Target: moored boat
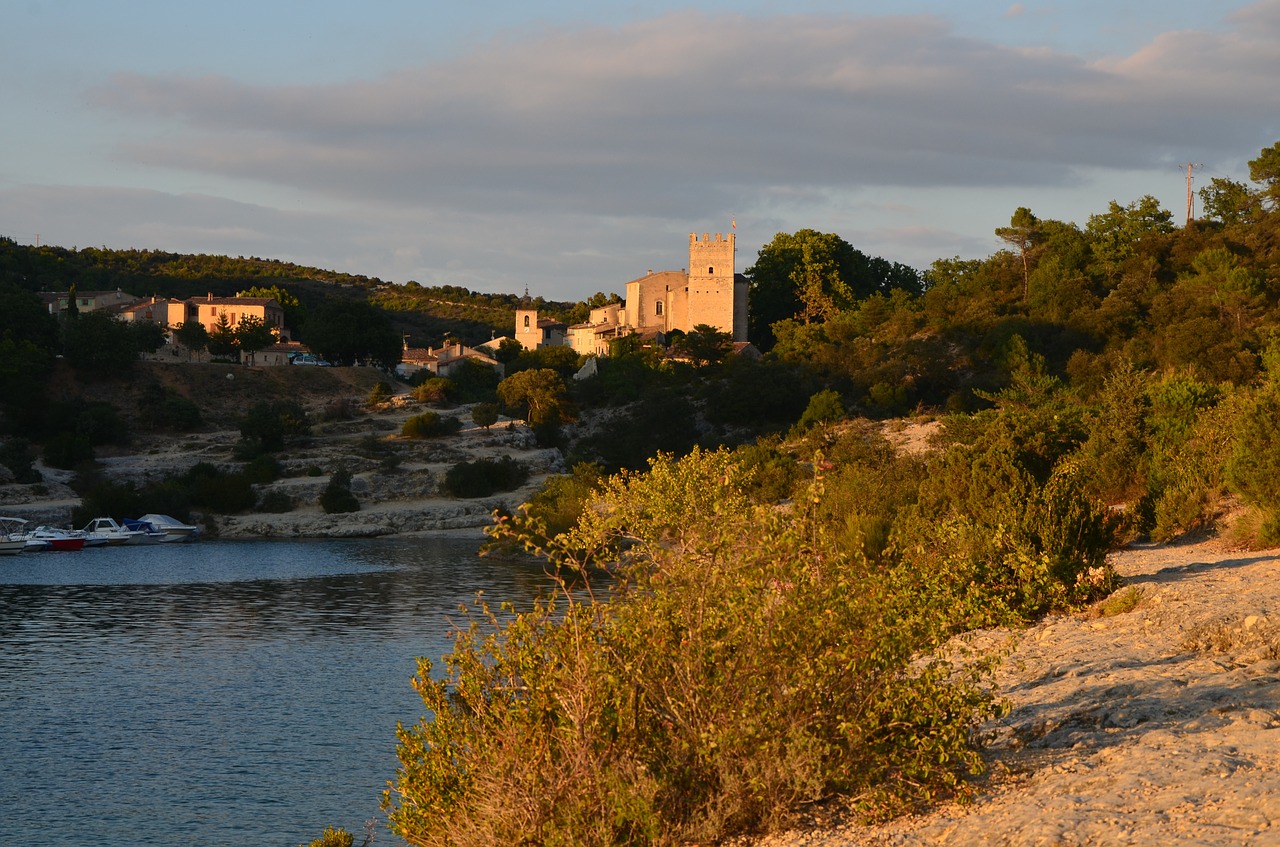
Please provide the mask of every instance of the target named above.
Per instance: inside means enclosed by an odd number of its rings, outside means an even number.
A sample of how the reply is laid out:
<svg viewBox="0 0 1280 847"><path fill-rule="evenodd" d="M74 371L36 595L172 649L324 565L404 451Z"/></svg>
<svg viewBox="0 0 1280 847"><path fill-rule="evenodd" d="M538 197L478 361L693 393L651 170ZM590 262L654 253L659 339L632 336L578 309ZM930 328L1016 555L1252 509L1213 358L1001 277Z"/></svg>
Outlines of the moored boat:
<svg viewBox="0 0 1280 847"><path fill-rule="evenodd" d="M86 540L82 535L78 535L70 531L46 526L40 526L27 534L28 539L40 542L48 542L48 549L55 551L78 551L84 549Z"/></svg>
<svg viewBox="0 0 1280 847"><path fill-rule="evenodd" d="M22 519L0 516L0 555L9 555L23 552L26 547L26 541L24 527L26 521Z"/></svg>
<svg viewBox="0 0 1280 847"><path fill-rule="evenodd" d="M168 542L189 541L196 540L201 532L197 526L184 523L168 515L162 514L149 513L138 518L138 522L150 524L154 529L164 533L166 537L162 540Z"/></svg>
<svg viewBox="0 0 1280 847"><path fill-rule="evenodd" d="M147 543L160 540L151 538L147 530L139 529L129 529L119 524L111 517L100 517L94 519L81 530L90 539L101 538L106 545L136 544Z"/></svg>

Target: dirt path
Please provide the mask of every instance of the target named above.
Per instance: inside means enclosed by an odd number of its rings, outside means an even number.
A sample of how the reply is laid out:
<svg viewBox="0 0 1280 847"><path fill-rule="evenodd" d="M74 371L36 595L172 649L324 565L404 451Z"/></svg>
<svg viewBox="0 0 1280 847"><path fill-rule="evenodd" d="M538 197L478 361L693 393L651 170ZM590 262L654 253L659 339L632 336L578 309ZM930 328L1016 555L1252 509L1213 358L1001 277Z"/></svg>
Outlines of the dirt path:
<svg viewBox="0 0 1280 847"><path fill-rule="evenodd" d="M1116 554L1112 562L1143 597L1135 609L1106 617L1083 615L1050 619L1017 636L1017 645L997 677L1001 691L1013 708L993 727L992 774L984 794L970 807L950 806L874 828L845 824L819 831L789 833L760 840L757 847L862 847L870 845L1280 845L1280 571L1280 551L1234 552L1213 540L1191 546L1137 547ZM1008 640L1007 632L978 635L978 640L992 647Z"/></svg>

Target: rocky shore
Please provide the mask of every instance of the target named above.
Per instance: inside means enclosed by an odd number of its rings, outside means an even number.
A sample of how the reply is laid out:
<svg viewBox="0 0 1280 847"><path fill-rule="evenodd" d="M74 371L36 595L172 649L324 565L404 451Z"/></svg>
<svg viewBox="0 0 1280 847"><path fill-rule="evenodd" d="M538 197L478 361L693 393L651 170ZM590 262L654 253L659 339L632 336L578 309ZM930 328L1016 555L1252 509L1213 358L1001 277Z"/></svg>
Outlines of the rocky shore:
<svg viewBox="0 0 1280 847"><path fill-rule="evenodd" d="M200 393L220 392L217 405L206 403L202 409L210 425L198 432L178 435L147 434L122 447L100 447L96 471L109 482L142 485L184 473L200 462L231 473L244 466L233 457L239 438L237 416L258 393L283 392L301 401L313 420L310 436L296 440L277 456L281 478L256 488L261 503L271 496L291 502L289 510L225 515L192 514L210 536L229 538L368 537L436 532L480 534L496 509L514 510L537 490L547 475L565 471L561 451L537 447L532 431L521 421L504 418L487 429L472 423L469 405L435 410L441 415L458 419L460 431L441 438L411 439L399 435L406 419L429 410L404 395L371 410L365 406L366 389L381 377L368 369L329 369L340 374L316 374L317 369L223 369L236 378L225 382L214 372ZM75 474L36 464L43 481L33 485L16 485L0 467L0 513L65 528L73 524L72 511L82 502L69 485ZM453 499L442 484L449 469L459 462L511 457L529 470L529 482L519 489L483 498ZM361 506L358 512L327 515L319 506L319 497L338 467L352 472L351 489ZM150 374L175 379L174 384L191 394L189 370L151 366ZM267 381L284 377L331 377L309 391L297 381L278 387ZM332 420L325 412L337 398L356 413Z"/></svg>

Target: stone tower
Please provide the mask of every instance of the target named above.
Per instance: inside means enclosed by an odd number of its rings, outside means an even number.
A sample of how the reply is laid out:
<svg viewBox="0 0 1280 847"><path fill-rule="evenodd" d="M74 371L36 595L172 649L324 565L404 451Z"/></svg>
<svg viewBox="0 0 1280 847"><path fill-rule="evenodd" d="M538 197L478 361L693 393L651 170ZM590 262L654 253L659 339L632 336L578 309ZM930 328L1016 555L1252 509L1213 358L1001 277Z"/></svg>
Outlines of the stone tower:
<svg viewBox="0 0 1280 847"><path fill-rule="evenodd" d="M690 329L700 324L708 324L733 335L735 341L746 341L745 308L745 283L737 290L735 267L735 234L725 235L718 233L713 237L705 232L700 239L695 232L690 234L686 325Z"/></svg>

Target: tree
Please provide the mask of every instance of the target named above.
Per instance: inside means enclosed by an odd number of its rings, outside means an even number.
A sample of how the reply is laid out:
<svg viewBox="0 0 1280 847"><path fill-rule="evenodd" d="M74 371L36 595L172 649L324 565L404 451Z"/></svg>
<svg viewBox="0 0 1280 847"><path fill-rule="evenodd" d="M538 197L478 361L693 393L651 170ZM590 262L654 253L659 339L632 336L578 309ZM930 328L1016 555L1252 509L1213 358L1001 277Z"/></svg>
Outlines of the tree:
<svg viewBox="0 0 1280 847"><path fill-rule="evenodd" d="M1171 213L1160 207L1158 199L1150 195L1145 196L1123 207L1112 199L1108 212L1090 216L1086 226L1086 231L1091 239L1093 252L1108 277L1117 277L1124 262L1135 254L1137 244L1147 236L1171 233L1174 229Z"/></svg>
<svg viewBox="0 0 1280 847"><path fill-rule="evenodd" d="M88 374L105 375L129 370L137 358L137 348L134 336L128 324L102 311L89 311L67 320L64 329L64 353L68 362L78 370Z"/></svg>
<svg viewBox="0 0 1280 847"><path fill-rule="evenodd" d="M256 353L276 343L277 339L274 329L266 325L262 318L254 315L244 315L235 329L235 341L242 355L248 354L251 364Z"/></svg>
<svg viewBox="0 0 1280 847"><path fill-rule="evenodd" d="M843 401L838 391L828 389L813 394L804 412L796 426L797 430L804 431L810 429L815 426L837 422L843 419L846 412Z"/></svg>
<svg viewBox="0 0 1280 847"><path fill-rule="evenodd" d="M203 324L198 321L187 321L180 324L173 332L173 336L184 348L196 353L207 349L210 338L208 331Z"/></svg>
<svg viewBox="0 0 1280 847"><path fill-rule="evenodd" d="M678 351L688 356L697 368L705 364L718 364L732 351L733 338L731 333L721 331L708 324L698 324L677 343Z"/></svg>
<svg viewBox="0 0 1280 847"><path fill-rule="evenodd" d="M166 334L165 329L160 325L144 319L127 324L133 337L135 349L139 352L154 353L165 344Z"/></svg>
<svg viewBox="0 0 1280 847"><path fill-rule="evenodd" d="M1039 219L1026 207L1018 207L1011 218L1010 226L997 228L994 232L999 238L1017 249L1021 259L1024 279L1023 300L1027 300L1029 296L1029 282L1030 276L1029 255L1039 236Z"/></svg>
<svg viewBox="0 0 1280 847"><path fill-rule="evenodd" d="M500 341L497 349L494 353L494 358L504 365L513 361L524 351L524 347L522 343L513 338L507 337Z"/></svg>
<svg viewBox="0 0 1280 847"><path fill-rule="evenodd" d="M307 321L303 339L316 353L334 364L350 366L366 359L379 366L389 368L400 362L403 348L401 336L396 332L383 312L369 303L334 299L324 302Z"/></svg>
<svg viewBox="0 0 1280 847"><path fill-rule="evenodd" d="M345 468L338 468L332 474L326 487L320 496L319 503L326 514L345 513L360 511L360 504L350 487L352 479L352 473Z"/></svg>
<svg viewBox="0 0 1280 847"><path fill-rule="evenodd" d="M235 330L230 324L228 316L224 312L218 318L208 336L207 348L212 357L219 359L230 359L236 356L237 350L237 340Z"/></svg>
<svg viewBox="0 0 1280 847"><path fill-rule="evenodd" d="M58 326L56 318L49 314L35 295L11 285L0 283L0 404L25 406L38 405L36 398L42 393L45 382L44 377L52 367L58 348Z"/></svg>
<svg viewBox="0 0 1280 847"><path fill-rule="evenodd" d="M1280 203L1280 141L1270 147L1262 149L1259 156L1249 162L1250 176L1251 180L1262 184L1269 208L1276 208Z"/></svg>
<svg viewBox="0 0 1280 847"><path fill-rule="evenodd" d="M484 427L486 431L495 423L499 420L499 410L497 404L491 403L478 403L473 406L471 414L472 420L476 425Z"/></svg>
<svg viewBox="0 0 1280 847"><path fill-rule="evenodd" d="M1214 177L1208 186L1203 187L1199 190L1204 216L1211 220L1216 220L1228 225L1242 224L1255 220L1260 210L1260 195L1242 183L1222 177Z"/></svg>
<svg viewBox="0 0 1280 847"><path fill-rule="evenodd" d="M298 298L277 284L269 287L254 286L247 290L237 292L236 297L249 297L274 299L281 307L284 312L284 320L287 327L296 330L305 324L307 311L305 307Z"/></svg>
<svg viewBox="0 0 1280 847"><path fill-rule="evenodd" d="M807 322L824 320L874 292L886 293L901 288L918 294L922 289L920 273L904 265L866 256L837 235L802 229L793 234L779 233L759 251L755 264L745 272L749 279L750 336L757 345L767 349L773 344L772 324L782 320L798 318Z"/></svg>
<svg viewBox="0 0 1280 847"><path fill-rule="evenodd" d="M554 370L543 368L521 371L505 379L497 387L498 397L507 408L515 410L523 409L527 410L525 417L531 426L537 426L560 419L561 407L566 395L566 386L559 374Z"/></svg>

